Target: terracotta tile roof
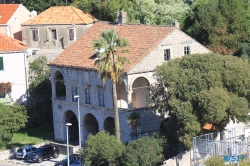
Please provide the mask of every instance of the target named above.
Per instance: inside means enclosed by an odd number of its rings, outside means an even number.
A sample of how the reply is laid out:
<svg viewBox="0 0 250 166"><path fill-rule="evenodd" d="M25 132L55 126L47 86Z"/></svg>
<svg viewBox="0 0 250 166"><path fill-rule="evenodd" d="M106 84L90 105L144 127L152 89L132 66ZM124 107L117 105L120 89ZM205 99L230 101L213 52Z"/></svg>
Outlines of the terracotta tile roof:
<svg viewBox="0 0 250 166"><path fill-rule="evenodd" d="M8 21L17 9L20 4L0 4L0 24L7 24Z"/></svg>
<svg viewBox="0 0 250 166"><path fill-rule="evenodd" d="M94 69L95 56L95 52L92 47L93 47L92 42L93 40L101 37L101 32L109 29L113 29L120 32L120 38L126 38L131 46L127 46L129 53L123 55L130 59L130 64L125 65L125 72L127 72L133 68L136 65L154 49L168 35L175 29L174 27L152 26L139 24L137 25L129 25L125 24L120 26L116 24L111 24L107 22L97 22L92 26L76 41L68 47L65 51L58 55L55 59L50 62L50 65L54 65L71 67L82 68L90 68Z"/></svg>
<svg viewBox="0 0 250 166"><path fill-rule="evenodd" d="M84 12L81 10L71 6L53 6L55 7L51 7L33 18L23 23L22 25L47 24L89 24L97 21L98 20L88 13Z"/></svg>
<svg viewBox="0 0 250 166"><path fill-rule="evenodd" d="M207 130L211 130L213 126L212 125L211 123L206 123L203 127L203 129Z"/></svg>
<svg viewBox="0 0 250 166"><path fill-rule="evenodd" d="M24 44L20 41L9 37L1 33L0 34L0 52L16 51L23 51L27 50L27 45Z"/></svg>

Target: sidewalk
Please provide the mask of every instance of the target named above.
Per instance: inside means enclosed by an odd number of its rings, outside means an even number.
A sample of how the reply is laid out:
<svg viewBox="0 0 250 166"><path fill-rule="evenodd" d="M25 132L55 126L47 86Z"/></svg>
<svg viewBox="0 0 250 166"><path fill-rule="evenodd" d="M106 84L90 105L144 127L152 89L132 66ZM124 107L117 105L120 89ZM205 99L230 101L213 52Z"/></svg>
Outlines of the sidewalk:
<svg viewBox="0 0 250 166"><path fill-rule="evenodd" d="M28 160L13 159L5 160L0 162L0 165L3 166L12 166L10 165L22 166L26 165L33 166L54 166L54 164L58 161L59 161L63 160L66 156L67 155L60 154L58 158L56 159L52 158L49 160L45 160L41 163L33 163L26 161Z"/></svg>

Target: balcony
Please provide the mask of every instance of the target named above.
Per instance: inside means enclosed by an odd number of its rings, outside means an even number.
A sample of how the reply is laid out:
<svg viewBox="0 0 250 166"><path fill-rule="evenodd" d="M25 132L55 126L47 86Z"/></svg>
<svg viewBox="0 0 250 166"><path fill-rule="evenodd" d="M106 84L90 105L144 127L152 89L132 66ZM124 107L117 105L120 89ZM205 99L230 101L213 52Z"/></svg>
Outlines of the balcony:
<svg viewBox="0 0 250 166"><path fill-rule="evenodd" d="M0 103L11 103L12 102L12 98L0 98Z"/></svg>

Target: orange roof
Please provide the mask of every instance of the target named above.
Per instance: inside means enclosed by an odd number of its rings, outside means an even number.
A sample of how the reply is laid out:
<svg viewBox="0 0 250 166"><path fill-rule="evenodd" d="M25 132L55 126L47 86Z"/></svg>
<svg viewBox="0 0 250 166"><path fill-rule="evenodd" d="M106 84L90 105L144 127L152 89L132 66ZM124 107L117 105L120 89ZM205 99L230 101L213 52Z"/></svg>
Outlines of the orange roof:
<svg viewBox="0 0 250 166"><path fill-rule="evenodd" d="M86 13L81 10L71 6L53 6L55 7L51 7L33 18L23 23L22 25L27 25L46 24L89 24L97 21L97 19L88 13Z"/></svg>
<svg viewBox="0 0 250 166"><path fill-rule="evenodd" d="M7 24L7 23L11 17L17 9L20 4L0 4L0 24Z"/></svg>
<svg viewBox="0 0 250 166"><path fill-rule="evenodd" d="M207 130L211 130L212 128L212 124L208 123L206 123L203 127L203 129Z"/></svg>
<svg viewBox="0 0 250 166"><path fill-rule="evenodd" d="M24 44L20 41L9 37L1 33L0 34L0 52L16 51L25 51L27 49L27 45Z"/></svg>
<svg viewBox="0 0 250 166"><path fill-rule="evenodd" d="M92 26L76 41L69 46L65 51L58 55L55 59L50 62L50 65L54 65L71 67L82 68L90 68L95 69L94 65L95 59L95 53L96 53L93 49L92 41L101 37L101 31L113 29L117 32L118 30L121 38L126 38L131 46L127 46L129 53L124 55L130 60L130 64L125 64L125 72L127 72L133 68L136 65L154 49L168 35L175 29L174 27L154 26L144 25L140 24L136 25L129 25L125 24L121 25L113 24L106 22L97 22Z"/></svg>

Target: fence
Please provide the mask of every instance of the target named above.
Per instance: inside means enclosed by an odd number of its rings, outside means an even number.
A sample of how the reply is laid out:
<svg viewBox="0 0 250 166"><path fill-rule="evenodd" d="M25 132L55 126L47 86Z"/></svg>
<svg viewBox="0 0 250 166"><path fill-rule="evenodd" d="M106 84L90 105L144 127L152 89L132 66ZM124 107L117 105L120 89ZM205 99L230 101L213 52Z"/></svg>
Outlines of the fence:
<svg viewBox="0 0 250 166"><path fill-rule="evenodd" d="M227 156L232 156L247 155L247 157L250 157L250 145L249 143L250 129L245 127L237 127L239 128L228 129L221 133L211 133L203 135L199 137L194 137L193 140L193 147L191 155L191 160L193 161L193 165L196 166L200 164L203 164L209 157L214 155Z"/></svg>

